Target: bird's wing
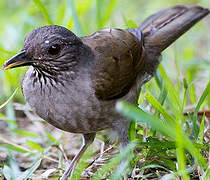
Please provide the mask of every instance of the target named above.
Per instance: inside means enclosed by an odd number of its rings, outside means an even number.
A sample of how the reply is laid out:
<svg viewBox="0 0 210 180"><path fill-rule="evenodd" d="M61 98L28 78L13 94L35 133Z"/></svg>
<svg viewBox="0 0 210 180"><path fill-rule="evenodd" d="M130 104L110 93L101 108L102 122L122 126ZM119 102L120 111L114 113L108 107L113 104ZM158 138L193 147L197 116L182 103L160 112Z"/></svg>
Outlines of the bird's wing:
<svg viewBox="0 0 210 180"><path fill-rule="evenodd" d="M92 70L91 75L92 85L95 91L97 98L101 100L108 100L118 98L124 96L128 92L135 80L137 72L141 69L142 63L142 44L141 40L139 40L132 34L126 30L114 29L103 29L91 35L82 38L83 42L91 48L95 55L92 66Z"/></svg>

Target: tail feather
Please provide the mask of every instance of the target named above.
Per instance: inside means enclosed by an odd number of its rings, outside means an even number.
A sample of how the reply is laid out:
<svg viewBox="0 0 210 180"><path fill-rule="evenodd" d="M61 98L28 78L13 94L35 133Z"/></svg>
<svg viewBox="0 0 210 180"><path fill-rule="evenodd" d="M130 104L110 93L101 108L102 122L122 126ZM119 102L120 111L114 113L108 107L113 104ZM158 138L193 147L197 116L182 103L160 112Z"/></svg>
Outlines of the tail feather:
<svg viewBox="0 0 210 180"><path fill-rule="evenodd" d="M195 24L204 17L209 14L209 10L198 6L194 7L188 8L184 6L176 6L171 8L170 8L160 11L146 19L139 27L138 29L140 29L143 35L144 39L144 43L146 47L152 47L159 50L161 52L169 46L177 39L188 30Z"/></svg>

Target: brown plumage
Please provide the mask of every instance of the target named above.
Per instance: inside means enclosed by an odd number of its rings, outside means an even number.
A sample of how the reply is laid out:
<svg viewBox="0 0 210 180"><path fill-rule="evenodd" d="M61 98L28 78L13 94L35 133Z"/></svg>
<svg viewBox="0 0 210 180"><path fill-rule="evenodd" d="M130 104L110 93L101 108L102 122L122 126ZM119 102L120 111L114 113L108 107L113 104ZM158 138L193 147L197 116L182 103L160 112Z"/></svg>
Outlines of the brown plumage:
<svg viewBox="0 0 210 180"><path fill-rule="evenodd" d="M96 132L104 129L111 128L118 132L122 148L129 142L128 134L129 120L119 114L115 110L115 104L118 99L123 99L135 104L137 94L142 84L150 80L153 76L159 63L159 57L162 51L166 48L197 22L208 14L209 10L197 6L191 8L187 8L183 6L176 6L156 13L144 21L138 28L125 30L117 29L105 29L98 31L91 35L79 38L66 28L54 25L41 27L34 30L26 36L23 50L4 65L4 69L7 69L21 66L30 65L29 69L26 73L22 86L24 95L26 100L35 112L41 117L56 127L68 132L81 133L84 135L84 144L63 175L62 180L66 179L70 172L73 166L78 160L88 146L94 140Z"/></svg>

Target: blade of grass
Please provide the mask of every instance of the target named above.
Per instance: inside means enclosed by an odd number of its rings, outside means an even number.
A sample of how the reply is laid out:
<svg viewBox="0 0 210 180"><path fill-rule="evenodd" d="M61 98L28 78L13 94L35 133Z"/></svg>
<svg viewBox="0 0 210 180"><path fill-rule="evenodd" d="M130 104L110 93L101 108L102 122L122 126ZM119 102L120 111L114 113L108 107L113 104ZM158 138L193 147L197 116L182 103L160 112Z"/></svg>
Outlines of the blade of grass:
<svg viewBox="0 0 210 180"><path fill-rule="evenodd" d="M4 165L3 171L3 175L5 176L7 180L10 180L17 179L21 173L20 169L17 162L10 156L8 158L8 166L6 165Z"/></svg>
<svg viewBox="0 0 210 180"><path fill-rule="evenodd" d="M168 94L163 82L163 81L160 74L159 70L157 70L157 72L155 76L155 81L160 90L160 94L158 98L158 102L162 105L163 105L167 97L167 93ZM156 117L160 117L160 112L156 109L154 114ZM156 132L157 131L154 131L153 136L155 136Z"/></svg>
<svg viewBox="0 0 210 180"><path fill-rule="evenodd" d="M160 90L163 88L164 84L163 83L163 79L162 81L161 75L159 70L158 68L155 76L154 75L155 81L157 84Z"/></svg>
<svg viewBox="0 0 210 180"><path fill-rule="evenodd" d="M77 164L75 169L73 173L71 173L71 175L70 179L81 179L83 171L84 171L85 168L86 170L89 163L87 160L91 159L93 156L93 147L91 146L89 147L88 148L82 156L81 158Z"/></svg>
<svg viewBox="0 0 210 180"><path fill-rule="evenodd" d="M59 146L60 142L59 144L59 140L58 140L51 135L53 134L51 134L47 131L45 131L45 132L47 136L50 141L58 146Z"/></svg>
<svg viewBox="0 0 210 180"><path fill-rule="evenodd" d="M188 176L186 168L185 155L183 143L183 138L181 126L177 123L175 124L177 124L176 131L176 143L177 149L176 147L177 154L178 166L178 170L182 172L183 172L182 175L181 174L183 180L190 180L189 176Z"/></svg>
<svg viewBox="0 0 210 180"><path fill-rule="evenodd" d="M210 81L209 81L206 87L199 100L195 109L194 116L197 116L199 110L204 101L207 96L208 94L209 96L210 90Z"/></svg>
<svg viewBox="0 0 210 180"><path fill-rule="evenodd" d="M16 88L12 95L11 95L7 101L0 106L0 110L1 109L5 106L12 100L16 93L19 88Z"/></svg>
<svg viewBox="0 0 210 180"><path fill-rule="evenodd" d="M204 135L205 123L205 113L204 113L200 126L199 135L198 133L197 143L202 144L203 142Z"/></svg>
<svg viewBox="0 0 210 180"><path fill-rule="evenodd" d="M186 105L187 101L187 93L188 87L189 87L186 79L184 77L183 81L184 87L183 97L182 110L183 111Z"/></svg>
<svg viewBox="0 0 210 180"><path fill-rule="evenodd" d="M11 130L11 132L24 136L32 137L36 138L37 137L41 137L37 134L32 132L20 130L21 129L15 129Z"/></svg>
<svg viewBox="0 0 210 180"><path fill-rule="evenodd" d="M32 167L21 173L21 174L17 179L17 180L21 180L30 178L31 175L37 170L41 163L42 159L41 158L37 160L36 160L32 166Z"/></svg>
<svg viewBox="0 0 210 180"><path fill-rule="evenodd" d="M27 143L29 147L30 145L31 149L40 151L42 154L44 151L44 149L38 144L32 141L28 140L27 139Z"/></svg>
<svg viewBox="0 0 210 180"><path fill-rule="evenodd" d="M171 102L175 103L176 104L172 107L176 108L173 110L177 111L181 110L181 105L180 100L177 95L178 95L178 94L173 84L167 75L162 65L159 65L159 70L162 78L164 82L166 88L171 98Z"/></svg>
<svg viewBox="0 0 210 180"><path fill-rule="evenodd" d="M172 125L173 123L174 125L174 120L171 116L162 106L148 91L145 95L145 97L149 103L159 111L163 116L168 123Z"/></svg>
<svg viewBox="0 0 210 180"><path fill-rule="evenodd" d="M57 11L56 22L55 20L56 24L61 25L64 18L66 9L67 9L66 4L64 1L59 7L58 5L58 13Z"/></svg>
<svg viewBox="0 0 210 180"><path fill-rule="evenodd" d="M126 19L128 18L123 14L122 13L123 20L126 26L126 28L137 28L138 27L135 22L130 19Z"/></svg>
<svg viewBox="0 0 210 180"><path fill-rule="evenodd" d="M200 150L194 146L192 142L190 140L186 135L183 135L183 140L185 149L187 149L190 154L194 157L197 162L201 167L205 168L207 167L207 163L203 157L200 153Z"/></svg>
<svg viewBox="0 0 210 180"><path fill-rule="evenodd" d="M135 139L136 129L136 125L135 121L131 121L130 124L129 131L129 135L130 141L134 141Z"/></svg>
<svg viewBox="0 0 210 180"><path fill-rule="evenodd" d="M158 102L162 105L163 105L166 99L168 93L167 92L167 91L165 87L163 87L160 94L158 98Z"/></svg>
<svg viewBox="0 0 210 180"><path fill-rule="evenodd" d="M42 13L48 23L48 24L53 25L54 24L49 15L46 9L43 4L40 0L33 0L33 1L35 4L39 9Z"/></svg>
<svg viewBox="0 0 210 180"><path fill-rule="evenodd" d="M143 142L137 139L135 142L137 145L141 147L142 146L150 147L151 149L154 148L155 148L155 146L159 145L161 148L174 149L176 148L175 144L176 143L172 141L166 142L158 141L158 143L152 142Z"/></svg>
<svg viewBox="0 0 210 180"><path fill-rule="evenodd" d="M117 111L126 116L129 117L129 118L145 124L156 130L157 130L163 134L167 135L167 136L172 138L172 140L175 136L175 127L171 127L166 123L160 119L152 115L145 112L136 106L123 102L119 101L121 102L117 102L116 107Z"/></svg>
<svg viewBox="0 0 210 180"><path fill-rule="evenodd" d="M70 8L72 12L73 21L74 21L77 33L78 36L83 36L83 31L79 20L77 12L75 7L74 0L67 0L68 4L68 5Z"/></svg>
<svg viewBox="0 0 210 180"><path fill-rule="evenodd" d="M119 178L119 177L123 177L127 172L128 174L127 169L128 171L129 160L125 159L128 161L124 162L121 162L118 167L116 171L113 172L110 178L110 180L115 180Z"/></svg>
<svg viewBox="0 0 210 180"><path fill-rule="evenodd" d="M97 14L96 16L97 20L96 18L97 25L97 29L99 29L103 28L102 25L102 10L104 2L103 0L97 0L96 3L96 10L97 8L96 13Z"/></svg>
<svg viewBox="0 0 210 180"><path fill-rule="evenodd" d="M8 122L8 127L10 130L18 128L17 127L16 118L14 108L12 104L8 102L10 102L12 100L16 93L18 89L17 87L15 90L8 100L0 106L0 109L6 106L7 105L6 111L6 115L9 120L6 120L7 124Z"/></svg>
<svg viewBox="0 0 210 180"><path fill-rule="evenodd" d="M182 105L182 104L178 95L180 95L174 87L173 83L171 82L164 69L161 64L159 67L159 69L160 73L166 88L169 94L170 99L169 97L170 104L172 108L174 115L175 118L174 123L175 123L177 128L181 128L183 126L185 119L182 113L183 112ZM181 141L178 139L176 139L177 142ZM184 166L181 167L184 168Z"/></svg>
<svg viewBox="0 0 210 180"><path fill-rule="evenodd" d="M192 73L191 70L187 70L187 77L189 84L190 82L189 91L189 97L191 104L195 104L196 102L197 97L196 99L196 97L195 88L192 75L193 71Z"/></svg>
<svg viewBox="0 0 210 180"><path fill-rule="evenodd" d="M8 151L13 151L21 153L28 153L28 151L27 150L22 148L23 147L19 147L15 145L7 144L1 144L1 142L0 143L0 147L3 148ZM0 140L1 141L1 138Z"/></svg>
<svg viewBox="0 0 210 180"><path fill-rule="evenodd" d="M105 13L104 11L104 15L102 19L102 27L104 27L106 23L107 23L110 18L111 14L113 13L114 9L116 6L119 0L111 0L108 6L107 7Z"/></svg>
<svg viewBox="0 0 210 180"><path fill-rule="evenodd" d="M174 49L174 57L175 61L173 62L175 62L176 76L176 89L179 94L181 93L181 83L180 78L181 76L180 71L181 73L179 62L180 62L178 56L179 52L176 42L173 47Z"/></svg>
<svg viewBox="0 0 210 180"><path fill-rule="evenodd" d="M210 81L209 81L199 100L196 106L195 111L193 115L193 120L192 118L193 122L193 127L195 138L197 139L199 131L198 133L197 121L198 117L198 112L205 99L209 93L210 91Z"/></svg>

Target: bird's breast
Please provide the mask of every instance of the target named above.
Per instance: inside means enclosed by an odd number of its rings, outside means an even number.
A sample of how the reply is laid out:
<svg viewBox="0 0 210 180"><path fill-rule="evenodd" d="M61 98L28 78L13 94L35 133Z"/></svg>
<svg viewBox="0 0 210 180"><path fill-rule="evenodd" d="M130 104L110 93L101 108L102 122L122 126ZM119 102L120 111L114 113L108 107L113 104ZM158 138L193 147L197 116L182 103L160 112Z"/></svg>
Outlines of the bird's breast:
<svg viewBox="0 0 210 180"><path fill-rule="evenodd" d="M78 79L70 83L71 82L66 81L62 83L54 82L48 82L41 78L39 79L35 79L33 66L26 72L22 85L23 93L25 98L27 102L35 113L48 122L53 125L60 129L70 132L79 133L87 133L94 132L108 128L112 127L112 123L116 117L116 114L114 106L115 103L110 101L106 102L101 102L97 100L92 89L89 86L88 80L82 81Z"/></svg>

